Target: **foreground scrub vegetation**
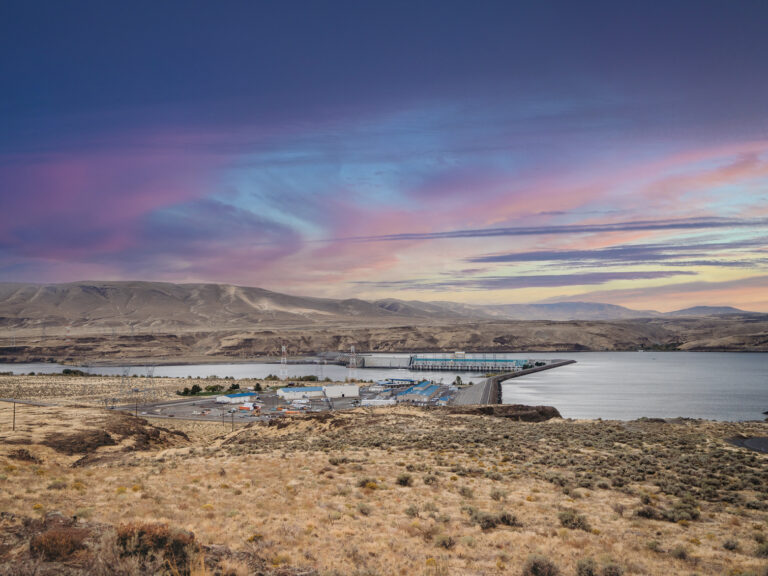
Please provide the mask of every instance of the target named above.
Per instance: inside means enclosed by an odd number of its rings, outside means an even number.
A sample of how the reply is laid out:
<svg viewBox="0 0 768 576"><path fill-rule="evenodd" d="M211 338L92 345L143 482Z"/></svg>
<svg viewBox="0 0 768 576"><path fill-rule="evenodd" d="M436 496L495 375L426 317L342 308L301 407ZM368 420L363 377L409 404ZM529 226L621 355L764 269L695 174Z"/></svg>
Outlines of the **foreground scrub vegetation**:
<svg viewBox="0 0 768 576"><path fill-rule="evenodd" d="M14 433L10 431L9 409L0 409L0 573L73 574L238 574L399 575L484 574L604 576L629 575L765 575L768 562L768 457L735 446L727 440L741 436L768 436L768 424L689 421L576 422L557 419L535 423L494 416L408 408L363 409L249 426L227 434L221 425L162 421L162 426L93 408L23 407Z"/></svg>

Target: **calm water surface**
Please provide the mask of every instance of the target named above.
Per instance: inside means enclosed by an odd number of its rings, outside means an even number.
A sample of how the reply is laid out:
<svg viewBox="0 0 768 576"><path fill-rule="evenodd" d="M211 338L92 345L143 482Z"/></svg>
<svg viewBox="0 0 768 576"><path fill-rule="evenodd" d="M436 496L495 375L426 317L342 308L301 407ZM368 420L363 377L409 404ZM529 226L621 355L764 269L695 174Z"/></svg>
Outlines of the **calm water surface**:
<svg viewBox="0 0 768 576"><path fill-rule="evenodd" d="M566 358L576 360L575 364L513 379L503 385L503 403L556 406L564 417L575 418L633 419L640 417L685 417L721 420L761 420L766 417L761 412L768 410L768 353L587 352L583 353L511 353L507 357L537 359ZM459 374L464 382L478 382L484 375L476 373L428 372L387 369L358 369L354 371L335 365L287 365L288 378L310 375L337 380L348 378L375 380L391 377L423 378L450 384ZM230 376L236 378L263 377L269 374L280 374L280 364L253 363L249 364L221 364L157 366L154 371L155 376L187 377ZM53 364L0 365L0 371L51 373L60 372L65 366ZM92 367L89 372L120 375L123 367ZM130 368L130 374L145 375L147 369L139 366Z"/></svg>
<svg viewBox="0 0 768 576"><path fill-rule="evenodd" d="M503 403L556 406L564 417L577 418L632 419L642 417L674 417L678 416L719 420L762 420L768 408L768 353L624 352L588 352L584 353L556 354L557 356L577 360L576 364L516 378L503 384ZM532 358L550 358L553 354L527 354Z"/></svg>

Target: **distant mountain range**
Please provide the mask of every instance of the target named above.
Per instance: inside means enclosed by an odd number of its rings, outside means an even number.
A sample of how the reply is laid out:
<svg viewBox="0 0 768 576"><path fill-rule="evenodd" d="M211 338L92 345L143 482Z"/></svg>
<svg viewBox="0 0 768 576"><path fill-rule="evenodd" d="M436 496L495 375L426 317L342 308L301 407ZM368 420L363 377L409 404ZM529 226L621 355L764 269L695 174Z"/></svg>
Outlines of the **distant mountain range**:
<svg viewBox="0 0 768 576"><path fill-rule="evenodd" d="M329 323L376 323L422 319L435 321L456 319L473 320L615 320L660 317L701 317L749 313L736 308L700 306L663 314L655 311L631 309L611 304L583 302L562 302L538 304L478 305L449 302L428 302L387 299L368 301L357 299L333 299L293 296L257 288L218 284L178 284L154 282L119 282L93 281L56 284L0 283L0 324L24 328L54 326L126 328L131 326L161 330L199 330L278 326L295 326Z"/></svg>

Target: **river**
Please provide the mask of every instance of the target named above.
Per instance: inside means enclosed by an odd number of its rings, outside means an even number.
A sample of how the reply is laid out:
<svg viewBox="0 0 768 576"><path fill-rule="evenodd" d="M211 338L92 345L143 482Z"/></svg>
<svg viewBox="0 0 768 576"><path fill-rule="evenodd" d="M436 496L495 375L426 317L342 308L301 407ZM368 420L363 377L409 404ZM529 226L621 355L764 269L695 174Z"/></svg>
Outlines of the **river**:
<svg viewBox="0 0 768 576"><path fill-rule="evenodd" d="M642 417L685 417L735 421L764 419L762 412L768 410L768 353L620 352L584 352L580 353L523 353L507 354L511 358L550 359L557 358L576 360L576 364L519 377L503 384L503 403L555 406L565 418L610 419L627 420ZM338 365L290 364L284 367L289 378L311 375L338 380L349 378L376 380L389 377L423 378L446 383L453 382L457 375L465 382L477 382L485 376L478 373L431 372L388 369L358 369L354 371ZM154 367L154 376L185 377L230 376L235 378L260 377L280 373L281 364L245 363L233 364L168 365ZM55 364L0 364L0 371L51 373L59 372L66 367ZM86 369L92 373L119 375L123 368L98 366ZM146 367L130 367L130 374L146 375Z"/></svg>

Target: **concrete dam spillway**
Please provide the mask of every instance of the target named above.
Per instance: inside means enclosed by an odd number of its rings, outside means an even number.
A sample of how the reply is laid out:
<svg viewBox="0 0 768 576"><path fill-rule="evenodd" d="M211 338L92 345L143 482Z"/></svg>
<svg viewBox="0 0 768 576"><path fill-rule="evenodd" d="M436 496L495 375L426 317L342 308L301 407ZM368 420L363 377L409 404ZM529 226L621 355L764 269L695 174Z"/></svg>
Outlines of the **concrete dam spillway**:
<svg viewBox="0 0 768 576"><path fill-rule="evenodd" d="M511 358L509 354L503 353L466 353L462 352L444 353L390 354L362 354L354 355L346 354L344 360L345 364L361 368L399 368L420 371L458 371L488 373L511 373L535 367L541 367L560 360L549 361L531 360L524 357Z"/></svg>

